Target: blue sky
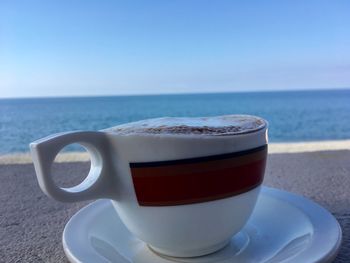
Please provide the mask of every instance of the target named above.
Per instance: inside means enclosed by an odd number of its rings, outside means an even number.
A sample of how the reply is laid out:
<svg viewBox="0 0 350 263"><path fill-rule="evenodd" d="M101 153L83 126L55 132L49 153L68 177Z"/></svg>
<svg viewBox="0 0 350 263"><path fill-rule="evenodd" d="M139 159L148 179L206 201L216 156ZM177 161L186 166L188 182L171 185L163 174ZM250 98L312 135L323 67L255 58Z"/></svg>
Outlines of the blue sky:
<svg viewBox="0 0 350 263"><path fill-rule="evenodd" d="M70 0L26 1L0 1L0 97L64 96L209 92L345 88L350 86L350 1L300 1L266 1L198 0L96 1Z"/></svg>

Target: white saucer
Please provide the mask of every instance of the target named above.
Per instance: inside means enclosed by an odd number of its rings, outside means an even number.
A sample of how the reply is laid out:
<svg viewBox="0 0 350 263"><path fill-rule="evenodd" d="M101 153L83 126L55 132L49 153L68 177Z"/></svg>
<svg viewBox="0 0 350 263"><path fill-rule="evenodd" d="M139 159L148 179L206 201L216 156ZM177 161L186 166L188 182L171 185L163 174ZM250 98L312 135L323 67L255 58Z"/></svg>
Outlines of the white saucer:
<svg viewBox="0 0 350 263"><path fill-rule="evenodd" d="M151 263L169 263L173 262L198 263L261 262L267 263L288 262L331 262L335 257L341 244L341 229L335 218L326 210L308 199L283 191L271 188L263 187L257 205L251 218L242 231L233 238L228 246L217 252L203 257L187 258L172 258L158 255L151 251L146 244L131 234L123 225L109 200L99 200L82 209L71 218L64 229L63 240L64 251L71 262L84 262Z"/></svg>

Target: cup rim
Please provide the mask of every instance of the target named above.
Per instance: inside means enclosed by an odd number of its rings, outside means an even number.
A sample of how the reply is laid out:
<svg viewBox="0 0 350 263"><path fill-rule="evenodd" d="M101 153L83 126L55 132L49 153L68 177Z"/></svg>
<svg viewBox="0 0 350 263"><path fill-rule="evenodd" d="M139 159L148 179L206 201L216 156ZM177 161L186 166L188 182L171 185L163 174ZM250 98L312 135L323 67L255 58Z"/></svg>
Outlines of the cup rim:
<svg viewBox="0 0 350 263"><path fill-rule="evenodd" d="M261 117L253 115L243 114L233 114L235 115L245 117L252 117L259 120L263 122L263 125L253 129L234 132L223 134L209 134L177 133L140 133L137 132L133 133L121 133L115 132L110 129L113 127L103 129L100 131L104 132L118 136L129 137L135 136L140 137L169 137L178 138L176 137L185 138L204 138L208 139L211 138L215 139L224 138L230 138L237 137L243 135L252 134L260 132L260 131L268 129L269 125L268 121L265 119Z"/></svg>

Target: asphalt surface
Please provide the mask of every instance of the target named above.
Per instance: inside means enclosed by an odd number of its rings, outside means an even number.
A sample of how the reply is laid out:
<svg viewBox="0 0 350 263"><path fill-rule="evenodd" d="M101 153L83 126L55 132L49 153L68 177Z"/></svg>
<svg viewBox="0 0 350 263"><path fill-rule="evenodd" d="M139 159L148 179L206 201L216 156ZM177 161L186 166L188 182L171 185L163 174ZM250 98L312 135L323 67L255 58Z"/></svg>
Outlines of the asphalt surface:
<svg viewBox="0 0 350 263"><path fill-rule="evenodd" d="M63 251L61 238L64 227L70 217L89 202L65 204L50 199L42 193L37 183L33 164L11 164L9 165L0 165L0 262L67 262ZM341 225L343 232L343 240L341 248L335 262L340 263L350 262L350 151L343 151L275 154L269 155L268 164L264 184L303 195L319 203L333 213ZM89 163L76 162L55 164L54 168L55 180L62 186L71 186L77 183L86 175L89 168Z"/></svg>

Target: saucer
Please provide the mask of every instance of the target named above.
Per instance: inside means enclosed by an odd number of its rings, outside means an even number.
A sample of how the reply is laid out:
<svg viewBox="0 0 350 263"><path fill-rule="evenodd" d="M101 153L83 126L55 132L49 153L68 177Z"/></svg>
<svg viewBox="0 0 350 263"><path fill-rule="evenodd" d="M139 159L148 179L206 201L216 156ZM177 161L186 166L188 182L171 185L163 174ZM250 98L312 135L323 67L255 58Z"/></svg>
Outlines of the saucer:
<svg viewBox="0 0 350 263"><path fill-rule="evenodd" d="M68 222L63 232L63 244L66 255L71 262L92 262L143 263L219 263L242 262L262 262L266 263L289 262L331 262L335 257L341 244L341 229L335 218L326 210L317 204L303 197L283 191L266 187L262 187L261 193L251 218L240 232L233 237L228 245L217 252L202 257L184 258L175 258L157 254L150 249L145 243L134 236L128 231L121 221L109 200L102 200L96 201L77 212Z"/></svg>

